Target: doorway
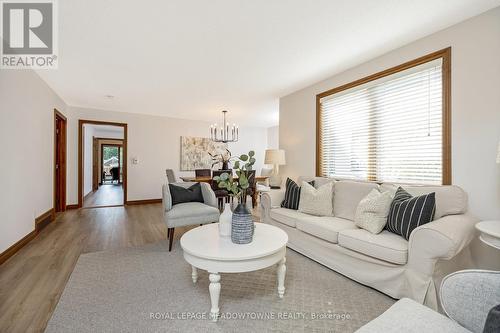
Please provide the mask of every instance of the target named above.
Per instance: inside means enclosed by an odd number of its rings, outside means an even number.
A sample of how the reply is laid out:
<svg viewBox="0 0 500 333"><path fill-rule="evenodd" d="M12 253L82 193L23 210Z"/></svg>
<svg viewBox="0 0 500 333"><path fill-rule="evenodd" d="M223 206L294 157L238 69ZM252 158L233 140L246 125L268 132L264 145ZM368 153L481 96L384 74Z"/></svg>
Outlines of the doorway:
<svg viewBox="0 0 500 333"><path fill-rule="evenodd" d="M67 120L65 116L61 114L58 110L54 109L54 200L53 198L54 206L54 213L66 211L66 156L67 152L66 148L67 136Z"/></svg>
<svg viewBox="0 0 500 333"><path fill-rule="evenodd" d="M126 204L127 182L127 124L121 123L108 122L88 120L79 120L79 131L78 186L79 190L78 203L79 207L90 208L120 206Z"/></svg>

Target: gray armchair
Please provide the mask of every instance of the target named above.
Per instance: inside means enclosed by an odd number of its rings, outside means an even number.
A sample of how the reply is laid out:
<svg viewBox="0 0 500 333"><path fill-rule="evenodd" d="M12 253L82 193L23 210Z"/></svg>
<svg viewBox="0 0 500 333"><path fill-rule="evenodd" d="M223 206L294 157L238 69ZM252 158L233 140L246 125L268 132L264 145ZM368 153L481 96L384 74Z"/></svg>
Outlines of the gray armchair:
<svg viewBox="0 0 500 333"><path fill-rule="evenodd" d="M215 194L208 183L200 183L201 186L204 203L197 202L179 203L181 204L172 205L172 200L168 184L163 184L162 191L163 217L168 229L169 249L171 252L174 235L174 231L175 227L218 222L220 213L217 207L217 200ZM172 183L175 185L187 188L196 183L190 182L183 182L181 183Z"/></svg>
<svg viewBox="0 0 500 333"><path fill-rule="evenodd" d="M464 270L450 274L443 279L440 290L440 298L442 308L447 317L421 304L407 298L402 298L381 315L359 329L356 333L381 332L431 332L450 333L455 332L472 333L479 333L483 331L488 313L492 308L500 303L500 272L480 270ZM498 332L494 327L493 331Z"/></svg>

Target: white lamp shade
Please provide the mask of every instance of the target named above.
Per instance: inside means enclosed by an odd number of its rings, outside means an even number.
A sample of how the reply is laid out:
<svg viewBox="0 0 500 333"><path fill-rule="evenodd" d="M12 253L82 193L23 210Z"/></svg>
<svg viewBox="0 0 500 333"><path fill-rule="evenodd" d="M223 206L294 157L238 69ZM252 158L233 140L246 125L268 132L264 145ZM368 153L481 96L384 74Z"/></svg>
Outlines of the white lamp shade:
<svg viewBox="0 0 500 333"><path fill-rule="evenodd" d="M281 149L269 149L265 151L265 159L264 164L275 165L284 165L286 164L285 155L285 151Z"/></svg>

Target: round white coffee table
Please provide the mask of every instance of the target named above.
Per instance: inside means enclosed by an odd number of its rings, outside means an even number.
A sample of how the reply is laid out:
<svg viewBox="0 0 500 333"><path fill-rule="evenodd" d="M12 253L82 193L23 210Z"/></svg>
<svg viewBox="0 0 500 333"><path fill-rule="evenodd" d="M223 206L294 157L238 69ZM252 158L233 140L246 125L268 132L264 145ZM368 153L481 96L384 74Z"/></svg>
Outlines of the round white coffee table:
<svg viewBox="0 0 500 333"><path fill-rule="evenodd" d="M488 245L500 250L500 221L483 221L476 224L476 229L480 231L481 233L479 237L481 241Z"/></svg>
<svg viewBox="0 0 500 333"><path fill-rule="evenodd" d="M260 223L256 224L253 243L242 245L232 243L230 237L220 237L218 230L218 222L198 227L187 232L181 238L180 243L184 253L184 258L192 267L192 277L193 283L197 283L197 269L208 270L210 283L209 290L211 301L211 311L210 315L213 321L217 321L219 314L220 273L239 273L259 270L277 264L278 296L282 298L285 290L284 283L286 271L285 258L288 236L284 231L271 225Z"/></svg>

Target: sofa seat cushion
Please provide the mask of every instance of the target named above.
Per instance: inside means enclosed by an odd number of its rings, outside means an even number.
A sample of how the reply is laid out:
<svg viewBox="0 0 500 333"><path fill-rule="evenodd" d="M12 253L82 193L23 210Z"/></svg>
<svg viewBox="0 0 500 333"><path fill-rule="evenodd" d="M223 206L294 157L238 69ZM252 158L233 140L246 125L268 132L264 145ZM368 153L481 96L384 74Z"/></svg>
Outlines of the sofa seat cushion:
<svg viewBox="0 0 500 333"><path fill-rule="evenodd" d="M276 220L276 221L295 228L298 220L308 218L310 215L305 214L295 210L284 208L274 208L272 209L271 209L269 214L272 219Z"/></svg>
<svg viewBox="0 0 500 333"><path fill-rule="evenodd" d="M171 206L173 208L166 212L167 217L170 225L169 227L175 227L188 225L195 224L202 224L206 223L217 222L219 218L219 210L212 206L207 205L203 203L195 202L190 202L186 203L182 203Z"/></svg>
<svg viewBox="0 0 500 333"><path fill-rule="evenodd" d="M297 221L297 229L317 237L324 240L335 244L338 243L338 235L340 231L345 230L353 229L357 229L353 221L348 220L334 217L330 217L324 216L325 217L313 216L309 215L305 218L299 219Z"/></svg>
<svg viewBox="0 0 500 333"><path fill-rule="evenodd" d="M399 235L397 235L389 231L385 230L378 234L373 234L363 229L358 229L356 230L344 230L339 233L338 240L339 245L343 247L372 257L389 262L402 265L407 263L408 251L408 241Z"/></svg>

